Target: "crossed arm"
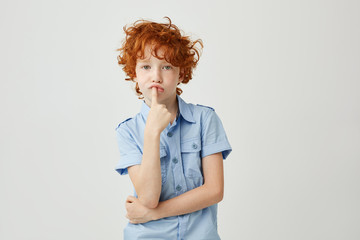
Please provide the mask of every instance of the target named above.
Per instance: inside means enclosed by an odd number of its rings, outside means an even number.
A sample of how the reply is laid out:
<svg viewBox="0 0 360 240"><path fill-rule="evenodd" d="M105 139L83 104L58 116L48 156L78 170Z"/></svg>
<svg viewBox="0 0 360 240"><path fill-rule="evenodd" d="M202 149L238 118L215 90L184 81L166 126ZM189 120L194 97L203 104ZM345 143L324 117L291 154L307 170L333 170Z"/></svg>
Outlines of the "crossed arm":
<svg viewBox="0 0 360 240"><path fill-rule="evenodd" d="M202 159L202 166L204 181L203 185L176 197L159 203L161 188L161 174L160 155L159 151L160 145L160 134L171 121L173 117L164 104L158 104L157 97L157 90L153 87L151 106L147 119L144 134L144 144L142 160L141 164L132 166L128 168L129 175L137 193L138 197L128 196L126 203L127 216L131 223L142 223L166 217L180 215L196 211L212 205L222 200L224 185L222 153L217 153L207 156Z"/></svg>
<svg viewBox="0 0 360 240"><path fill-rule="evenodd" d="M223 197L224 185L222 153L217 153L207 156L202 159L202 164L204 180L204 184L201 186L191 190L174 198L159 203L153 208L144 205L139 199L132 196L129 196L126 201L126 207L127 213L126 217L130 220L130 223L142 223L163 218L166 217L180 215L190 213L205 208L221 201ZM129 167L129 175L131 171Z"/></svg>

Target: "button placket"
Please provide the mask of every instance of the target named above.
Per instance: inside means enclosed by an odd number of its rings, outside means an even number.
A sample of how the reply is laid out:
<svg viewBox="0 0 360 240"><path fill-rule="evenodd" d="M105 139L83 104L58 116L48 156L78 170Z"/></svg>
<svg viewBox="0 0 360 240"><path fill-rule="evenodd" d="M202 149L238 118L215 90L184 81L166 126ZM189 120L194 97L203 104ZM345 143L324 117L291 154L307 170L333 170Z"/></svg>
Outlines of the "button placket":
<svg viewBox="0 0 360 240"><path fill-rule="evenodd" d="M175 156L172 160L173 163L176 164L178 163L178 160Z"/></svg>
<svg viewBox="0 0 360 240"><path fill-rule="evenodd" d="M181 131L180 127L181 123L180 119L175 126L171 127L167 133L169 145L170 143L173 147L172 148L171 157L172 165L173 177L174 181L173 184L173 189L175 192L176 196L177 196L183 193L187 190L186 182L183 169L181 157L180 133Z"/></svg>

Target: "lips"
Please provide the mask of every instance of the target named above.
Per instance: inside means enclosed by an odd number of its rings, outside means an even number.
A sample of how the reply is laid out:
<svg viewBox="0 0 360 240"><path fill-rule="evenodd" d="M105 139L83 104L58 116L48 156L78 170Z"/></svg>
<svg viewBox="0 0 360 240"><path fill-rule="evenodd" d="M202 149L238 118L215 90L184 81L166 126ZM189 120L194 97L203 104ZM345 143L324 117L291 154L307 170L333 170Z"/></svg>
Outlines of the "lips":
<svg viewBox="0 0 360 240"><path fill-rule="evenodd" d="M153 87L158 88L156 89L160 92L164 92L164 88L163 88L158 84L151 84L150 87L151 90Z"/></svg>

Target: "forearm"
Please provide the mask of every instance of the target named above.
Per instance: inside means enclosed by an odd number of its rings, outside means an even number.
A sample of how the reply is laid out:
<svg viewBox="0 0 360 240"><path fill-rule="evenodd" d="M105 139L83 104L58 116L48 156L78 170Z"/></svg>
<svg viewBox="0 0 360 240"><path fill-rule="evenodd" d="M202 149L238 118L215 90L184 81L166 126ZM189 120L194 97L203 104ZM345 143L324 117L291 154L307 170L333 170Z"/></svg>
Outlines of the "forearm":
<svg viewBox="0 0 360 240"><path fill-rule="evenodd" d="M158 207L151 210L152 219L155 220L171 216L181 215L197 211L210 206L217 203L221 201L223 197L223 188L215 189L209 187L211 186L203 185L199 187L191 190L183 194L176 197L159 203Z"/></svg>
<svg viewBox="0 0 360 240"><path fill-rule="evenodd" d="M157 206L160 197L161 189L161 170L160 155L159 151L160 147L160 133L153 131L145 129L144 136L144 142L142 162L137 171L136 178L133 182L139 199L145 206L152 208Z"/></svg>
<svg viewBox="0 0 360 240"><path fill-rule="evenodd" d="M149 208L145 206L136 198L132 196L129 196L126 203L127 215L131 223L142 223L167 217L181 215L197 211L210 206L221 201L223 197L224 186L223 169L223 161L221 152L204 157L202 160L202 166L204 178L204 184L198 187L176 197L159 203L156 208Z"/></svg>

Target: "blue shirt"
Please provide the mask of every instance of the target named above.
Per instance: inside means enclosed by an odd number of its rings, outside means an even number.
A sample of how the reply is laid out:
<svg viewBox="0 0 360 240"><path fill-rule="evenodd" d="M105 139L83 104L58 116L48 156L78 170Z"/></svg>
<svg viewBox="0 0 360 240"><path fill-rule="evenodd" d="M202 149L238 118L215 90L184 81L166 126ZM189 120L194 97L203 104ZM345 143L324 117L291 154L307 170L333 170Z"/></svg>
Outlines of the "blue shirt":
<svg viewBox="0 0 360 240"><path fill-rule="evenodd" d="M164 201L175 197L197 187L203 185L203 177L201 163L203 157L216 153L221 152L224 160L232 150L223 127L220 119L212 108L199 105L188 104L183 101L181 97L177 96L179 109L178 116L173 123L168 125L161 134L160 139L160 154L162 181L162 185L160 201ZM206 239L207 240L216 240L220 239L217 230L217 204L192 213L178 216L167 217L162 219L141 224L134 224L128 223L124 230L124 240L141 239L149 239L153 240L158 239L171 240L175 239L196 240ZM143 151L144 131L147 117L150 109L144 101L140 112L133 118L128 119L118 125L116 129L116 133L120 155L120 159L115 169L122 175L127 174L127 168L134 165L141 164Z"/></svg>

